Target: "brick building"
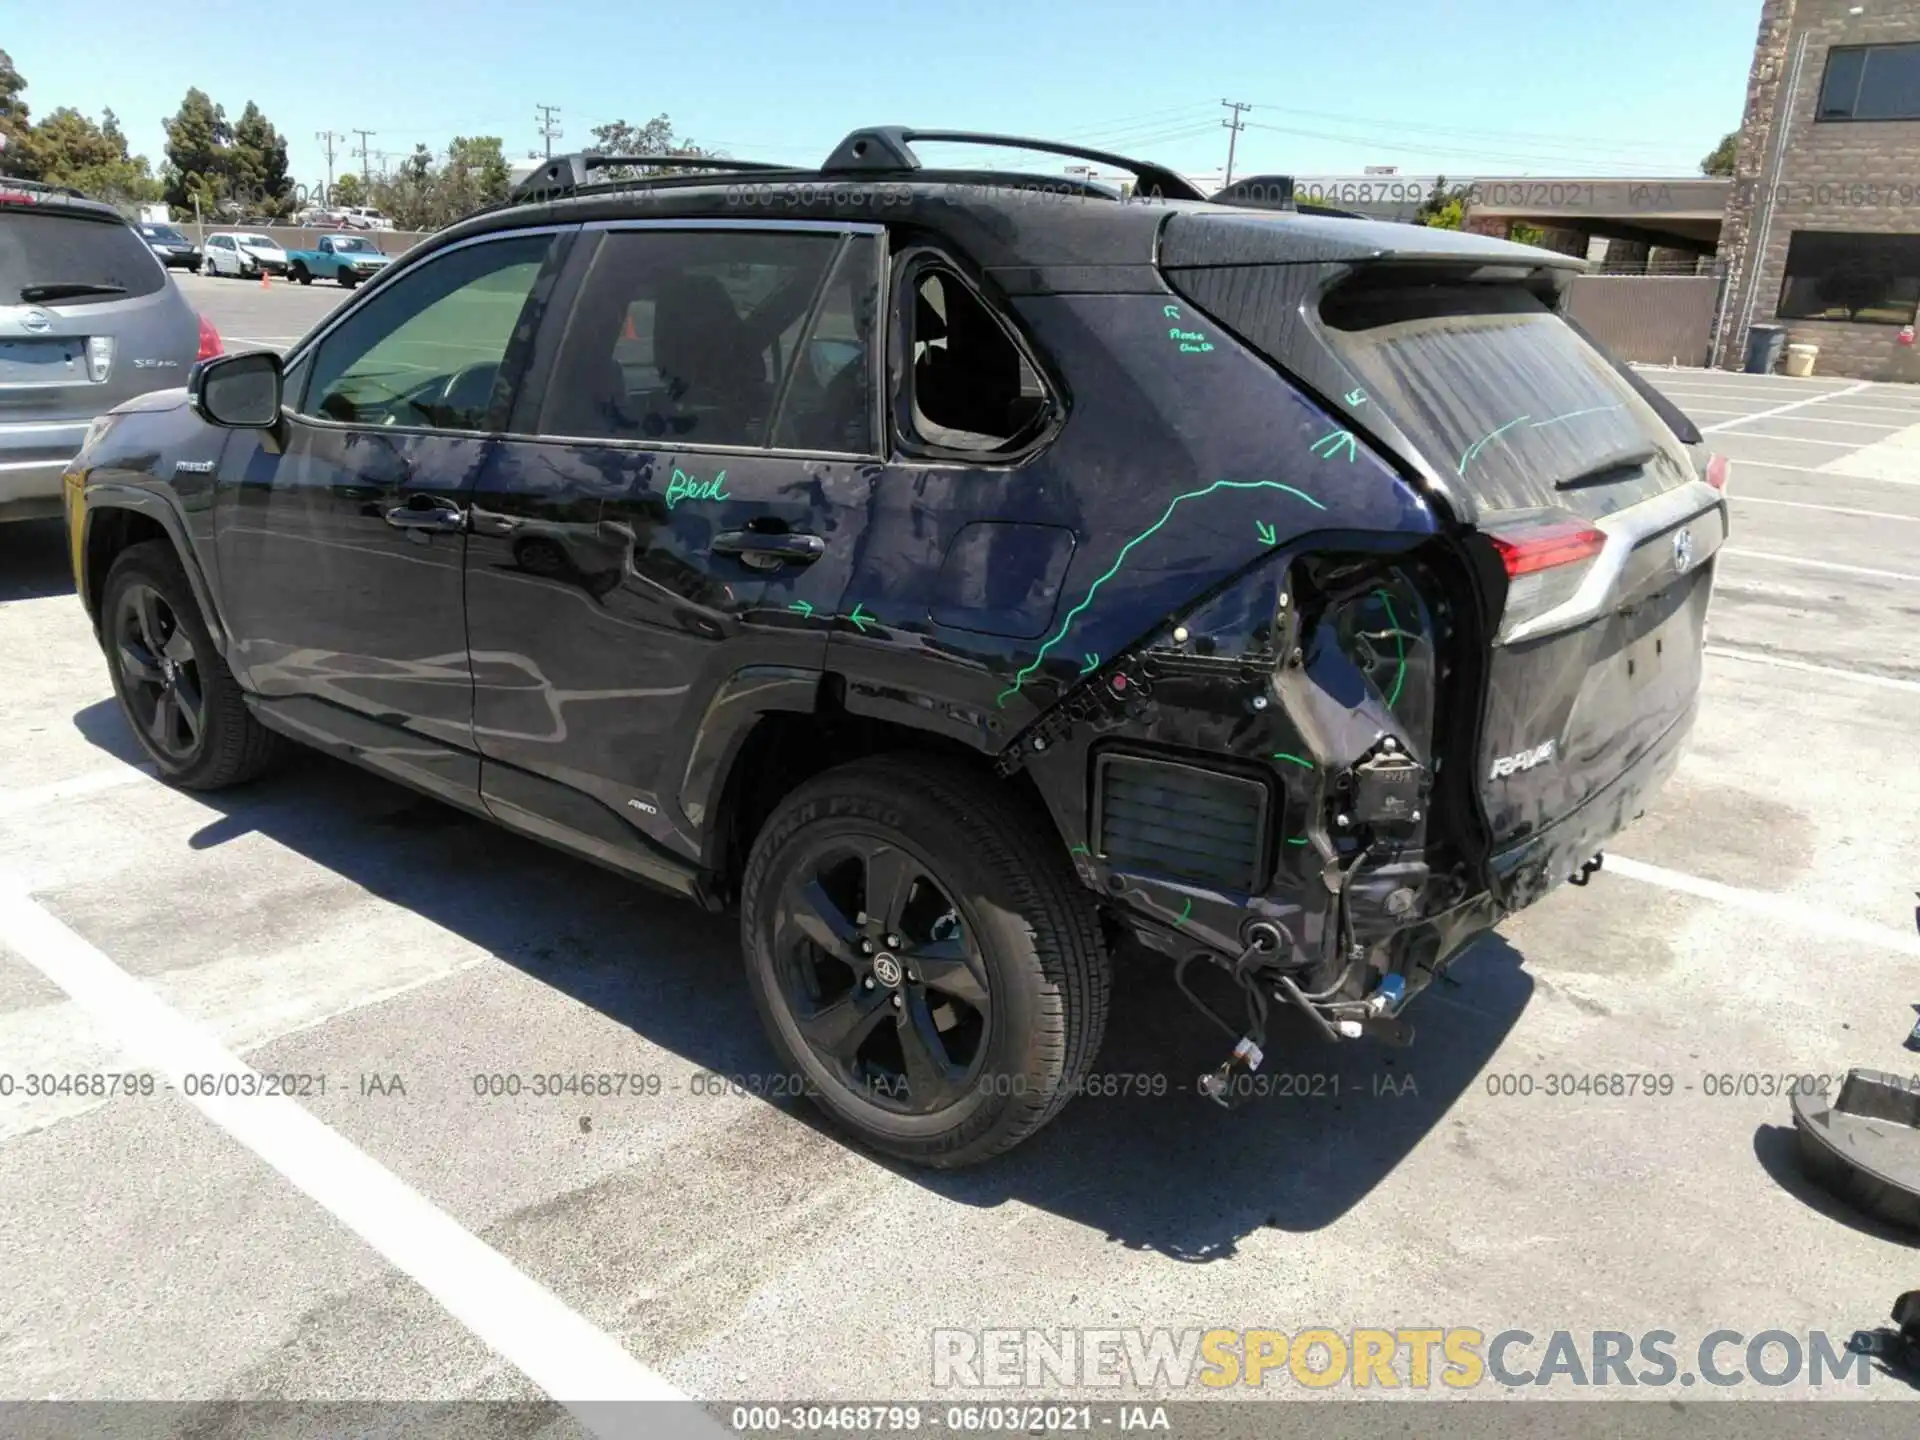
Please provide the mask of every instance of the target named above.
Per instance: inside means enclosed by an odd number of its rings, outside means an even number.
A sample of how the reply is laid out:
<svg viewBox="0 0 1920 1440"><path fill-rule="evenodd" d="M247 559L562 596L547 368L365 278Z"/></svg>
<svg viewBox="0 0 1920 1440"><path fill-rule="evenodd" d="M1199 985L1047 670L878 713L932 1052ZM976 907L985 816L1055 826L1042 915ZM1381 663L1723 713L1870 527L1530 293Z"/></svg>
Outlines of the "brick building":
<svg viewBox="0 0 1920 1440"><path fill-rule="evenodd" d="M1743 365L1749 325L1774 322L1786 326L1789 340L1818 345L1818 374L1920 381L1920 347L1901 343L1903 328L1914 325L1920 293L1920 4L1913 0L1764 0L1739 142L1734 182L1721 230L1719 254L1729 277L1715 344L1715 363L1730 369Z"/></svg>

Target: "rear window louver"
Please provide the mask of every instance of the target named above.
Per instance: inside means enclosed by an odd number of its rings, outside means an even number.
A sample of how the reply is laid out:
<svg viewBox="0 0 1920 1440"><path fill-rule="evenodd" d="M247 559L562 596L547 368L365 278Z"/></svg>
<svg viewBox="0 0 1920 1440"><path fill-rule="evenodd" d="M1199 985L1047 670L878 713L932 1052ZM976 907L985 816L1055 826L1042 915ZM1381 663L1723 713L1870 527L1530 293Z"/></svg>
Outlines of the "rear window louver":
<svg viewBox="0 0 1920 1440"><path fill-rule="evenodd" d="M1110 754L1097 760L1094 829L1098 855L1116 869L1166 877L1233 891L1255 892L1264 880L1270 801L1268 787L1257 781L1178 762Z"/></svg>

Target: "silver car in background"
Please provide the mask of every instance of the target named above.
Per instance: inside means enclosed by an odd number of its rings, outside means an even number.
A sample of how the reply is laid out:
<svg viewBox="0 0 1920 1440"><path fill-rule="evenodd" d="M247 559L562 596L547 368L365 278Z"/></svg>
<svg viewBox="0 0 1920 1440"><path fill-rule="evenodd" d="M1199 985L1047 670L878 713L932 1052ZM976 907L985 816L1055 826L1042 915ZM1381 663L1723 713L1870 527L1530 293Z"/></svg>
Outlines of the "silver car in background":
<svg viewBox="0 0 1920 1440"><path fill-rule="evenodd" d="M59 515L63 472L81 449L93 419L138 394L184 385L195 361L221 352L221 341L211 325L195 313L136 227L114 209L66 189L0 177L0 521Z"/></svg>

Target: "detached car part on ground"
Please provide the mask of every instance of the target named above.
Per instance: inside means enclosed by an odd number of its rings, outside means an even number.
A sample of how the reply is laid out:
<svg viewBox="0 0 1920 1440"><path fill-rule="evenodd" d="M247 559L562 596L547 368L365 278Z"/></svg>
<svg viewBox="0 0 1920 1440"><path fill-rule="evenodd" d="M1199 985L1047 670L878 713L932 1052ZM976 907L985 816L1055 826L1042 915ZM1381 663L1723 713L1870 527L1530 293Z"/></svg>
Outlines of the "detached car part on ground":
<svg viewBox="0 0 1920 1440"><path fill-rule="evenodd" d="M1207 203L1161 168L1044 144L1133 169L1162 202L1126 203L1095 185L920 168L903 130L851 135L819 173L675 159L736 174L595 188L581 156L536 171L516 204L468 220L408 253L293 350L210 362L183 392L124 406L69 476L74 567L127 715L164 776L207 789L257 775L291 736L709 906L738 908L750 984L774 1046L834 1119L874 1147L927 1164L966 1165L1025 1139L1072 1096L1100 1050L1115 944L1132 937L1170 960L1232 1050L1202 1088L1226 1102L1261 1056L1271 1006L1300 1010L1326 1038L1410 1039L1401 1011L1476 934L1592 865L1675 765L1694 718L1726 475L1681 415L1556 313L1575 260L1463 233ZM424 317L491 314L494 359L473 360ZM1200 1002L1196 962L1239 1009Z"/></svg>
<svg viewBox="0 0 1920 1440"><path fill-rule="evenodd" d="M195 361L220 353L220 338L171 283L155 250L116 209L60 187L0 178L0 522L51 517L61 512L62 474L81 448L93 420L134 395L182 385Z"/></svg>

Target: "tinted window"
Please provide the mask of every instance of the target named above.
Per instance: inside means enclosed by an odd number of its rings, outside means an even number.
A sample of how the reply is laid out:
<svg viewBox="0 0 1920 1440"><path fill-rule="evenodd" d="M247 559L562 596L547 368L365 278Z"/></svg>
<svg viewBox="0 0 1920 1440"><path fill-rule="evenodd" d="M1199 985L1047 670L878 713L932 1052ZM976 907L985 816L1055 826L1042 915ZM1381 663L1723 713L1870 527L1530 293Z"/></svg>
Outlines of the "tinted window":
<svg viewBox="0 0 1920 1440"><path fill-rule="evenodd" d="M302 412L337 421L475 430L486 429L495 410L500 367L552 243L550 236L520 236L464 247L430 260L368 300L320 343L315 353Z"/></svg>
<svg viewBox="0 0 1920 1440"><path fill-rule="evenodd" d="M879 293L876 268L878 241L870 237L854 237L841 255L804 340L799 339L799 321L782 339L783 346L797 347L775 431L774 444L777 448L872 454L872 419L874 399L872 340Z"/></svg>
<svg viewBox="0 0 1920 1440"><path fill-rule="evenodd" d="M811 310L843 237L826 233L765 232L633 231L605 235L569 319L538 428L546 434L756 447L767 443L774 403L796 353L797 328Z"/></svg>
<svg viewBox="0 0 1920 1440"><path fill-rule="evenodd" d="M0 206L0 304L21 303L23 289L67 283L118 287L130 296L159 292L168 283L157 259L144 240L120 219L95 219L36 207ZM45 302L67 305L123 299L119 293L48 296Z"/></svg>
<svg viewBox="0 0 1920 1440"><path fill-rule="evenodd" d="M185 244L190 243L181 232L171 226L148 225L140 227L142 235L149 240L170 244Z"/></svg>
<svg viewBox="0 0 1920 1440"><path fill-rule="evenodd" d="M1920 44L1835 48L1829 52L1818 112L1818 119L1884 120L1920 118Z"/></svg>
<svg viewBox="0 0 1920 1440"><path fill-rule="evenodd" d="M1896 325L1914 323L1920 292L1920 235L1864 235L1830 232L1796 232L1791 236L1778 315L1787 319L1833 320Z"/></svg>
<svg viewBox="0 0 1920 1440"><path fill-rule="evenodd" d="M1031 428L1047 407L1045 388L1008 333L974 292L951 273L936 268L923 271L913 280L912 354L913 364L911 391L913 426L921 438L941 448L985 452L1005 447Z"/></svg>
<svg viewBox="0 0 1920 1440"><path fill-rule="evenodd" d="M1366 404L1378 406L1395 420L1430 464L1492 510L1555 506L1595 515L1607 513L1691 477L1673 433L1600 352L1585 341L1538 296L1520 286L1449 284L1398 286L1382 282L1378 288L1343 287L1323 300L1320 313L1339 354L1365 382ZM1335 439L1324 455L1340 454Z"/></svg>

